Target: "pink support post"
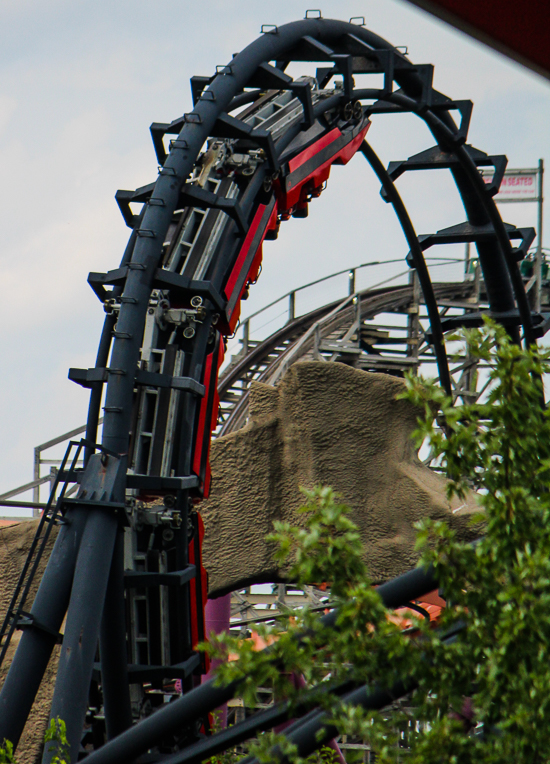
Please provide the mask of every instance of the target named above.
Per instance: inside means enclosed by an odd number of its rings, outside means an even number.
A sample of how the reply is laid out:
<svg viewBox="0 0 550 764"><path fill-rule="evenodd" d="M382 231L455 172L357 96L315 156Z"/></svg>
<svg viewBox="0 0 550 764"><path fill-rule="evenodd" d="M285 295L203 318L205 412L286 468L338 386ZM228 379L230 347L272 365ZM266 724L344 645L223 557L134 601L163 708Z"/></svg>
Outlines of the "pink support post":
<svg viewBox="0 0 550 764"><path fill-rule="evenodd" d="M230 622L230 611L231 595L228 594L215 599L208 599L205 608L205 633L207 638L212 632L219 634L229 630ZM215 711L218 723L222 729L226 727L227 723L227 706L225 704ZM209 672L201 679L204 682L213 677L215 668L221 663L221 659L215 659L211 661Z"/></svg>

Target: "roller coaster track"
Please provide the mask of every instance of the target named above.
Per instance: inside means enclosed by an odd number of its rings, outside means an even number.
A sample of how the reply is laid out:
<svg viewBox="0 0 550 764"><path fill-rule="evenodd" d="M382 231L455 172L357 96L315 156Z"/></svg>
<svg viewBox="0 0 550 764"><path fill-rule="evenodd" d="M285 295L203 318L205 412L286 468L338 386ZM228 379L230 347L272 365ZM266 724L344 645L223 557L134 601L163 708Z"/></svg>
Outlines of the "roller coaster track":
<svg viewBox="0 0 550 764"><path fill-rule="evenodd" d="M90 763L130 761L147 752L150 761L172 752L171 761L199 761L211 754L223 737L196 742L208 725L208 712L227 700L236 690L198 683L207 666L195 647L204 634L206 575L201 563L202 522L197 508L210 489L209 444L218 416L217 378L227 339L238 324L242 296L259 275L264 238L276 238L281 221L307 215L308 205L324 190L332 164L345 164L360 151L381 183L383 200L392 205L405 235L413 285L351 298L349 302L285 328L268 355L249 366L249 375L274 381L289 362L312 351L325 359L341 356L355 340L357 357L370 355L370 368L384 368L383 336L369 336L360 316L377 307L403 306L419 287L430 327L422 335L437 366L440 383L449 394L457 391L445 349L444 332L462 324L479 325L485 312L504 324L515 341L531 344L546 331L549 315L532 311L518 265L534 239L535 231L504 224L493 199L506 167L506 157L488 155L466 143L472 103L452 100L432 88L433 66L412 64L404 54L360 24L310 17L281 27L263 27L261 36L210 77L192 77L193 110L168 124L152 123L151 132L160 170L156 181L135 191L117 191L117 202L132 233L119 268L105 273L91 273L88 280L107 313L94 368L70 370L72 380L91 390L83 469L64 470L59 481L78 485L74 498L62 492L56 507L64 519L31 611L11 607L3 626L4 640L18 627L24 631L0 695L0 738L18 743L56 641L63 639L51 714L65 720L73 761L88 754ZM395 183L405 171L450 170L464 205L466 221L428 235L417 235ZM433 246L473 241L477 248L487 306L439 315L445 288L432 285L424 253ZM428 126L436 145L385 168L365 137L377 114L414 113ZM379 589L389 608L415 598L436 586L432 577L415 573ZM292 62L320 62L315 77L291 78L284 70ZM318 745L315 724L300 731L303 756ZM382 88L355 88L354 75L382 75ZM164 703L166 683L180 680L184 696L172 703ZM244 415L240 402L223 427L238 426ZM486 185L478 168L493 167L492 181ZM138 503L155 499L152 509L144 515ZM103 436L98 444L98 422L103 404ZM262 726L278 724L278 711ZM229 735L233 741L245 731L235 728ZM355 325L356 338L341 328ZM295 328L302 340L290 343Z"/></svg>
<svg viewBox="0 0 550 764"><path fill-rule="evenodd" d="M234 361L220 376L218 389L222 414L216 435L225 435L242 427L247 419L248 392L252 381L275 385L290 365L301 360L323 360L344 362L362 369L402 375L405 370L414 370L423 362L434 361L430 346L418 330L415 337L406 337L407 326L395 327L392 336L375 322L365 325L383 313L401 313L409 317L418 315L419 307L414 285L367 290L321 307L292 321ZM479 301L474 295L476 288L474 282L466 281L458 283L434 284L434 293L438 304L464 306L467 300L476 300L468 306L471 312L479 307Z"/></svg>

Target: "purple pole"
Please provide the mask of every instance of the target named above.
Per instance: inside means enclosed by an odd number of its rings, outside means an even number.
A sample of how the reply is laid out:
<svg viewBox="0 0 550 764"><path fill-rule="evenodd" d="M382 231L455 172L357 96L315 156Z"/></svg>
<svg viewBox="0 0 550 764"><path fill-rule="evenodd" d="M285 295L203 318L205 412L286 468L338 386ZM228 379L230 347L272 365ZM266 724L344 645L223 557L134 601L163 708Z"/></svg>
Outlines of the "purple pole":
<svg viewBox="0 0 550 764"><path fill-rule="evenodd" d="M230 622L230 611L231 595L228 594L214 599L208 599L205 608L205 633L207 638L212 633L219 634L229 630ZM225 704L215 711L218 723L223 730L227 725L227 705ZM215 668L221 663L221 659L215 659L211 661L209 673L202 677L202 682L205 682L213 677Z"/></svg>

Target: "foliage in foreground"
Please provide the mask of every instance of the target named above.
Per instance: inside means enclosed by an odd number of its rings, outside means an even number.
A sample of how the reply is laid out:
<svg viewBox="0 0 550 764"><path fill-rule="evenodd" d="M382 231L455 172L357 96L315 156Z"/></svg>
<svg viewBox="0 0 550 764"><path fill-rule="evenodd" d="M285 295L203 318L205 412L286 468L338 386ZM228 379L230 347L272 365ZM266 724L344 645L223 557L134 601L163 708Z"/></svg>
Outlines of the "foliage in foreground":
<svg viewBox="0 0 550 764"><path fill-rule="evenodd" d="M53 753L51 760L51 764L69 764L69 746L66 733L66 727L65 722L58 717L51 719L48 727L45 733L44 740L45 744L50 744L46 750ZM0 764L17 764L13 747L11 741L4 740L2 745L0 745Z"/></svg>
<svg viewBox="0 0 550 764"><path fill-rule="evenodd" d="M277 523L272 539L278 543L278 557L294 560L290 579L301 585L326 581L331 583L331 600L338 608L336 629L325 628L315 612L293 613L273 627L257 628L266 641L274 641L268 652L255 652L252 645L230 635L212 639L211 649L219 654L236 653L239 660L219 666L219 682L239 680L246 705L254 705L256 686L273 686L276 698L287 698L294 708L304 702L304 690L296 689L291 675L303 676L308 688L323 687L313 695L340 733L364 739L376 753L378 762L391 762L403 757L398 745L399 727L409 723L407 759L413 764L432 764L450 761L460 764L535 764L550 761L550 415L544 408L540 376L549 371L548 354L535 349L523 351L509 342L503 330L493 324L464 333L471 355L488 364L491 382L484 402L454 407L436 385L409 377L405 396L423 411L416 434L420 444L426 438L449 478L448 493L461 496L476 488L483 513L477 544L462 543L445 523L426 520L419 525L418 542L422 566L433 565L448 605L436 629L418 619L413 636L388 618L362 560L360 538L346 511L328 487L306 492L306 529ZM405 708L390 714L349 706L339 698L335 688L345 682L364 683L373 689L393 687L400 678L414 686ZM297 751L278 735L269 732L259 737L252 747L261 762L298 758ZM435 416L446 422L446 436L435 425Z"/></svg>

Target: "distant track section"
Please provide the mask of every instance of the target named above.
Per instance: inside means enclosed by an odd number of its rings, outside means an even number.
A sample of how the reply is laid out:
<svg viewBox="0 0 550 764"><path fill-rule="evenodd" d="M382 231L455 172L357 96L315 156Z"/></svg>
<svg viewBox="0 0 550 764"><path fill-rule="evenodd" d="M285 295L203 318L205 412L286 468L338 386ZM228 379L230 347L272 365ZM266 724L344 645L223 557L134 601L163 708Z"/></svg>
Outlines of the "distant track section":
<svg viewBox="0 0 550 764"><path fill-rule="evenodd" d="M245 424L248 413L248 392L253 381L275 384L290 365L305 359L339 360L369 370L399 374L420 364L419 354L407 352L406 324L401 333L390 337L390 333L378 327L380 313L406 314L418 298L413 285L405 285L363 291L339 301L332 302L295 319L239 357L221 374L218 389L223 420L218 426L217 437L238 430ZM438 302L443 301L449 305L454 301L460 309L475 290L474 282L434 284L434 294ZM345 345L338 344L357 320L358 313L361 318L353 340ZM423 346L429 351L429 345L421 332L416 338L419 352ZM317 342L322 335L324 342L315 350L316 334L310 330L319 326ZM434 362L433 353L428 353L421 360ZM331 338L335 349L331 353L330 346ZM366 322L373 322L370 330ZM471 309L479 307L477 302ZM361 333L363 337L363 348L361 344ZM372 344L366 342L370 337Z"/></svg>

